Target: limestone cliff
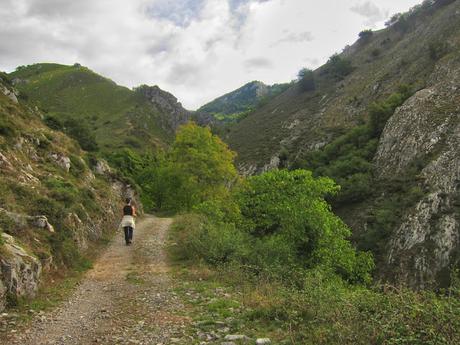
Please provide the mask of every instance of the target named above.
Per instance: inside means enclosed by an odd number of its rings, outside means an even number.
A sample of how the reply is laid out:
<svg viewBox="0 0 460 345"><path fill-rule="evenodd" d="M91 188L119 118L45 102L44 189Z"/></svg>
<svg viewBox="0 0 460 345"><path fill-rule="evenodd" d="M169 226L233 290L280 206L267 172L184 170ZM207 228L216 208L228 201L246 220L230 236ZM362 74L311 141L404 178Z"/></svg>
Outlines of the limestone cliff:
<svg viewBox="0 0 460 345"><path fill-rule="evenodd" d="M390 178L404 173L415 164L421 165L417 179L425 194L413 209L409 210L404 216L401 224L396 230L388 247L387 263L396 280L406 282L411 286L424 287L432 286L434 282L448 279L450 268L458 264L460 259L460 216L459 212L460 188L460 55L456 54L440 60L429 80L427 87L417 93L398 109L386 125L380 141L376 157L377 170L381 178Z"/></svg>
<svg viewBox="0 0 460 345"><path fill-rule="evenodd" d="M157 119L163 129L163 130L174 133L179 126L190 121L194 121L201 125L206 125L215 121L211 115L206 114L199 112L192 112L183 108L182 105L175 96L168 92L161 89L157 86L151 86L143 85L135 89L135 91L143 96L155 110L164 115Z"/></svg>

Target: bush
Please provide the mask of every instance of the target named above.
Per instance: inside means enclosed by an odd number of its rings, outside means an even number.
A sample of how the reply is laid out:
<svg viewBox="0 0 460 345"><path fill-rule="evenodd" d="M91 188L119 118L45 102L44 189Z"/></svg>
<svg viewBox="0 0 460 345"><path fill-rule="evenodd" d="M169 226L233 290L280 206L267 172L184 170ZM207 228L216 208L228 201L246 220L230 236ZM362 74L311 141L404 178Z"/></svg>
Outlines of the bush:
<svg viewBox="0 0 460 345"><path fill-rule="evenodd" d="M64 128L63 122L58 118L54 116L48 115L46 115L44 119L45 124L50 128L55 130L62 131Z"/></svg>
<svg viewBox="0 0 460 345"><path fill-rule="evenodd" d="M350 60L341 56L337 54L333 54L329 59L327 63L326 62L325 72L337 79L340 80L350 74L354 69Z"/></svg>
<svg viewBox="0 0 460 345"><path fill-rule="evenodd" d="M91 131L88 125L84 122L74 119L66 119L64 122L64 130L68 135L77 140L80 145L84 150L91 151L98 151L98 145L96 141L95 136Z"/></svg>
<svg viewBox="0 0 460 345"><path fill-rule="evenodd" d="M172 250L177 259L188 260L203 260L209 264L217 265L234 261L243 256L243 253L248 250L249 242L244 234L236 229L234 225L224 223L214 224L208 221L205 217L196 215L185 215L178 218L175 222L173 227L173 231L177 245L176 250Z"/></svg>
<svg viewBox="0 0 460 345"><path fill-rule="evenodd" d="M84 162L83 162L81 158L75 155L71 154L69 157L71 162L71 166L70 170L71 174L78 177L86 171L86 166Z"/></svg>
<svg viewBox="0 0 460 345"><path fill-rule="evenodd" d="M16 126L8 119L2 116L0 119L0 135L5 137L10 138L15 137L17 134Z"/></svg>
<svg viewBox="0 0 460 345"><path fill-rule="evenodd" d="M316 89L315 80L314 74L312 70L306 68L302 68L298 73L298 82L302 91L305 92L309 91L313 91Z"/></svg>
<svg viewBox="0 0 460 345"><path fill-rule="evenodd" d="M377 48L373 49L371 52L371 56L375 58L379 56L380 56L381 52L381 50Z"/></svg>
<svg viewBox="0 0 460 345"><path fill-rule="evenodd" d="M383 130L387 122L392 115L395 111L397 107L401 106L412 94L410 87L406 85L402 85L398 87L398 92L394 93L388 98L385 101L373 103L369 108L369 126L371 133L374 137L379 137Z"/></svg>
<svg viewBox="0 0 460 345"><path fill-rule="evenodd" d="M444 40L437 40L433 42L430 42L428 46L428 50L430 58L434 61L438 60L444 56L449 53L449 47L448 43L443 41Z"/></svg>
<svg viewBox="0 0 460 345"><path fill-rule="evenodd" d="M368 30L364 30L359 33L359 40L367 42L373 35L373 31L370 29L366 29Z"/></svg>
<svg viewBox="0 0 460 345"><path fill-rule="evenodd" d="M70 182L54 178L48 178L45 182L45 184L50 191L50 196L55 200L63 203L66 207L70 207L77 201L79 193L77 188Z"/></svg>

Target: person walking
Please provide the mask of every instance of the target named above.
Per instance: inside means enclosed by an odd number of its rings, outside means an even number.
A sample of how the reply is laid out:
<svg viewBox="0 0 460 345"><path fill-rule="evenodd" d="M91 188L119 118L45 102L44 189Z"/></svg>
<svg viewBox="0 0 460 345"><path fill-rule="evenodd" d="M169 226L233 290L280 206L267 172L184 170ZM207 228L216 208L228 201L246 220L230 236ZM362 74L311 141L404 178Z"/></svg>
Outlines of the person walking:
<svg viewBox="0 0 460 345"><path fill-rule="evenodd" d="M132 199L127 197L125 206L123 208L123 217L121 223L121 227L123 228L124 232L126 245L130 245L132 242L133 236L133 232L135 228L135 224L136 210L134 206L132 204Z"/></svg>

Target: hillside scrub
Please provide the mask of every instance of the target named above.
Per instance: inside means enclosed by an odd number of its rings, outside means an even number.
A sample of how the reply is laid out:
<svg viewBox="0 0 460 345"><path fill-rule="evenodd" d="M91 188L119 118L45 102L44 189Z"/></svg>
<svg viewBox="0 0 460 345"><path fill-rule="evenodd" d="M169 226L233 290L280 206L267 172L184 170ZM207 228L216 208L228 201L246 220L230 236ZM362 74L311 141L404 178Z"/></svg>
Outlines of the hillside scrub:
<svg viewBox="0 0 460 345"><path fill-rule="evenodd" d="M372 257L367 253L357 252L346 239L350 234L349 230L331 211L324 199L325 194L334 193L337 187L329 179L314 179L308 171L289 172L284 170L264 174L250 179L233 193L231 197L223 202L212 200L197 206L194 215L185 216L176 224L180 229L177 236L178 250L177 255L183 259L200 260L214 266L236 263L254 273L271 275L290 281L301 279L303 272L313 269L321 269L337 275L350 282L370 283L373 264Z"/></svg>
<svg viewBox="0 0 460 345"><path fill-rule="evenodd" d="M271 339L274 344L301 344L310 345L375 344L396 345L457 344L460 340L460 311L459 296L452 288L451 294L438 296L430 292L416 292L402 288L397 289L386 285L368 288L358 285L351 285L333 275L320 270L313 270L305 274L301 283L294 286L288 282L280 282L269 276L252 274L231 265L211 271L203 267L195 266L188 270L182 270L178 275L182 280L186 279L188 290L192 287L203 294L214 296L217 290L224 290L229 299L218 299L222 305L229 304L238 305L241 312L233 313L229 307L217 313L207 304L192 301L190 314L196 322L207 322L212 325L220 318L224 319L231 315L232 323L239 333L253 336L263 334Z"/></svg>
<svg viewBox="0 0 460 345"><path fill-rule="evenodd" d="M414 205L424 194L423 190L416 187L415 177L419 171L415 167L410 175L397 177L392 181L379 181L375 178L373 159L377 149L379 139L386 124L397 108L405 102L413 93L410 87L401 84L397 91L382 101L372 103L368 109L368 120L367 124L354 127L321 149L308 153L293 163L291 169L303 168L311 170L315 176L322 176L331 178L341 186L340 192L329 198L335 209L340 209L343 205L358 204L362 202L372 200L372 207L366 213L365 220L368 225L366 233L356 234L354 239L358 247L363 250L371 250L378 262L384 253L384 248L391 233L400 220L404 210ZM381 191L386 191L383 197Z"/></svg>
<svg viewBox="0 0 460 345"><path fill-rule="evenodd" d="M372 161L376 152L379 138L385 125L398 106L402 105L413 93L407 85L401 85L397 91L384 100L370 105L368 109L368 123L351 129L330 143L320 150L310 152L297 160L292 165L292 169L301 168L313 171L315 176L323 176L330 177L342 187L341 192L333 199L335 204L343 204L363 200L372 193L374 184Z"/></svg>

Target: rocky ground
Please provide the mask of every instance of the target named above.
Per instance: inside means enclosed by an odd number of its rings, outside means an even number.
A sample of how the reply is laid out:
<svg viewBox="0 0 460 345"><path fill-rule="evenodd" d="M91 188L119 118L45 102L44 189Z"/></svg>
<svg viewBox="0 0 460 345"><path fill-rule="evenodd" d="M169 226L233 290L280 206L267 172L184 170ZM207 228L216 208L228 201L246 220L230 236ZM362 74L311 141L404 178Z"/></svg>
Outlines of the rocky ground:
<svg viewBox="0 0 460 345"><path fill-rule="evenodd" d="M222 307L222 298L231 302L232 297L220 288L209 291L205 295L194 289L189 282L181 282L172 278L164 249L171 220L147 216L138 222L132 246L125 245L120 234L96 262L93 269L89 271L70 297L58 307L51 311L35 313L35 317L29 322L21 323L15 314L7 313L0 315L0 344L38 345L91 344L151 344L155 345L178 344L270 344L264 339L254 339L237 334L238 326L234 323L232 314L239 314L240 308L227 301ZM232 311L223 319L219 313L206 312L207 315L201 315L204 306L215 309L214 303L218 300L219 311L224 307Z"/></svg>
<svg viewBox="0 0 460 345"><path fill-rule="evenodd" d="M39 313L27 327L15 329L12 323L4 341L9 344L100 344L165 344L173 342L179 342L188 321L185 317L178 316L177 312L183 307L176 296L172 291L163 249L166 232L172 220L146 217L138 224L133 245L128 247L124 245L120 235L99 259L68 301L56 309L48 313Z"/></svg>

